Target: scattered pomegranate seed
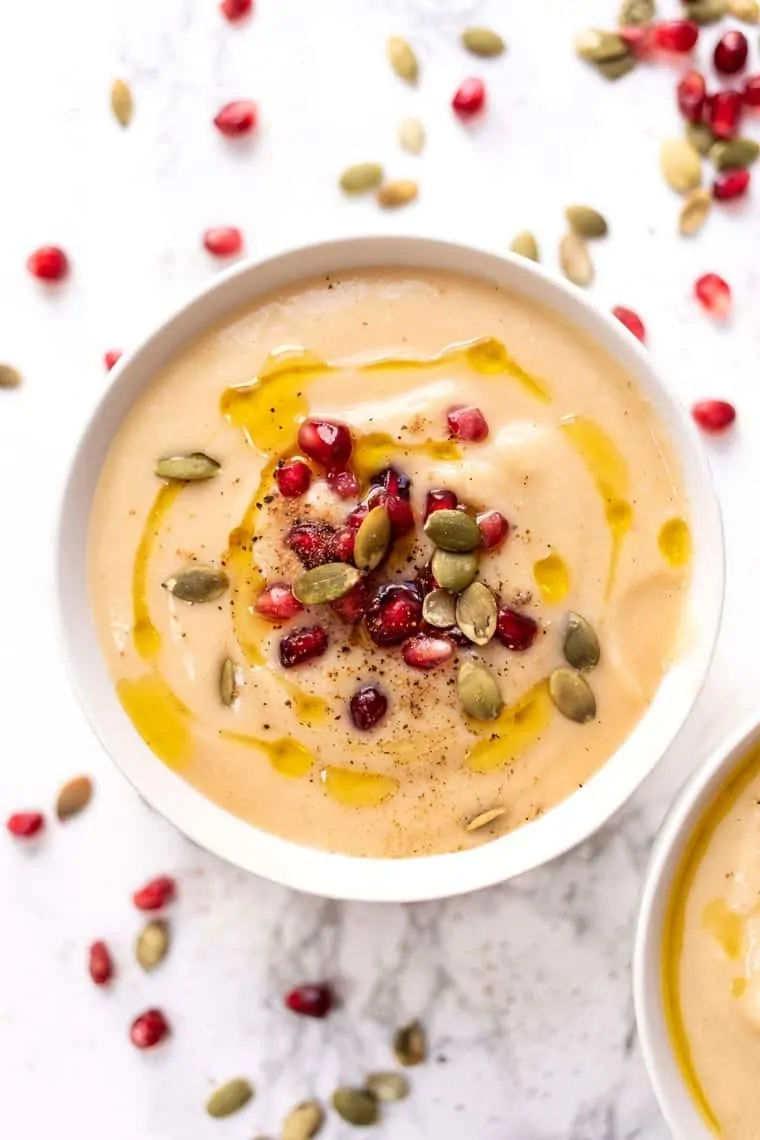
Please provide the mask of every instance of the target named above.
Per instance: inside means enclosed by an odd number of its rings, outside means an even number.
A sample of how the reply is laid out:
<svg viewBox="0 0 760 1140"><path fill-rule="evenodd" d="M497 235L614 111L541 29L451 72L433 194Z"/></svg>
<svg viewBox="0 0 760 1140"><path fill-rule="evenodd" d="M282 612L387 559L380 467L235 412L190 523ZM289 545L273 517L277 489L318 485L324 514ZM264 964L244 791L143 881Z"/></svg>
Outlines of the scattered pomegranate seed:
<svg viewBox="0 0 760 1140"><path fill-rule="evenodd" d="M712 186L712 195L717 200L730 200L744 195L748 190L751 178L750 170L738 168L723 171L717 174Z"/></svg>
<svg viewBox="0 0 760 1140"><path fill-rule="evenodd" d="M320 626L309 626L299 628L285 635L281 640L279 646L279 656L281 665L285 668L292 668L322 656L328 647L328 636L325 630Z"/></svg>
<svg viewBox="0 0 760 1140"><path fill-rule="evenodd" d="M368 731L375 727L385 717L388 706L388 700L384 693L376 686L371 683L363 686L354 693L350 699L349 708L351 719L355 727L363 731Z"/></svg>
<svg viewBox="0 0 760 1140"><path fill-rule="evenodd" d="M483 549L493 549L501 544L507 537L509 533L509 523L503 514L497 510L490 510L480 514L476 518L481 534Z"/></svg>
<svg viewBox="0 0 760 1140"><path fill-rule="evenodd" d="M611 311L614 316L640 341L644 344L646 337L646 330L643 322L636 312L624 306L615 306Z"/></svg>
<svg viewBox="0 0 760 1140"><path fill-rule="evenodd" d="M652 26L627 26L619 29L617 34L625 43L631 52L638 58L646 58L651 55L654 45L654 32Z"/></svg>
<svg viewBox="0 0 760 1140"><path fill-rule="evenodd" d="M367 630L371 639L378 645L390 645L399 644L418 631L422 620L422 603L420 591L416 583L410 582L384 583L377 590L368 607L365 619Z"/></svg>
<svg viewBox="0 0 760 1140"><path fill-rule="evenodd" d="M346 525L355 530L360 526L366 516L373 507L383 505L387 502L387 494L383 486L375 485L370 488L367 494L362 500L349 514L346 519Z"/></svg>
<svg viewBox="0 0 760 1140"><path fill-rule="evenodd" d="M6 827L9 833L16 838L31 838L40 832L44 826L44 818L41 812L33 811L26 811L12 814L6 822Z"/></svg>
<svg viewBox="0 0 760 1140"><path fill-rule="evenodd" d="M265 587L256 600L254 608L257 614L269 621L277 623L290 620L303 610L303 606L293 594L290 586L285 583L274 583Z"/></svg>
<svg viewBox="0 0 760 1140"><path fill-rule="evenodd" d="M105 352L103 358L105 366L108 372L116 365L123 355L123 350L110 350Z"/></svg>
<svg viewBox="0 0 760 1140"><path fill-rule="evenodd" d="M709 273L700 277L695 283L694 289L696 297L705 310L719 318L724 318L728 315L731 305L731 289L727 282L721 277L714 273Z"/></svg>
<svg viewBox="0 0 760 1140"><path fill-rule="evenodd" d="M298 435L299 448L310 458L324 466L328 471L345 468L351 455L353 445L350 430L346 425L326 420L306 419L300 428Z"/></svg>
<svg viewBox="0 0 760 1140"><path fill-rule="evenodd" d="M370 601L371 589L366 579L361 579L353 588L341 598L331 603L331 609L347 624L355 625L364 617Z"/></svg>
<svg viewBox="0 0 760 1140"><path fill-rule="evenodd" d="M227 137L237 137L249 134L257 126L258 112L257 104L250 100L235 100L224 105L217 114L213 121L219 132Z"/></svg>
<svg viewBox="0 0 760 1140"><path fill-rule="evenodd" d="M684 118L691 123L702 123L706 98L706 84L703 75L694 69L685 74L679 82L677 88L677 100L679 109Z"/></svg>
<svg viewBox="0 0 760 1140"><path fill-rule="evenodd" d="M662 50L680 54L689 53L696 44L699 37L699 28L697 24L688 20L673 20L659 23L653 26L653 37L655 45Z"/></svg>
<svg viewBox="0 0 760 1140"><path fill-rule="evenodd" d="M239 21L249 14L253 8L253 0L222 0L219 6L221 12L226 19L232 23Z"/></svg>
<svg viewBox="0 0 760 1140"><path fill-rule="evenodd" d="M354 472L349 469L331 470L327 472L327 483L331 488L340 498L347 499L354 498L358 495L360 487L358 479Z"/></svg>
<svg viewBox="0 0 760 1140"><path fill-rule="evenodd" d="M133 902L136 908L142 911L151 911L160 909L173 901L176 895L176 882L172 877L164 875L151 880L133 894Z"/></svg>
<svg viewBox="0 0 760 1140"><path fill-rule="evenodd" d="M207 229L203 235L203 245L208 252L217 257L230 257L240 253L243 246L243 235L240 229L228 225L228 227L215 227Z"/></svg>
<svg viewBox="0 0 760 1140"><path fill-rule="evenodd" d="M334 999L331 988L326 984L304 984L296 987L288 992L285 996L285 1006L298 1015L321 1019L327 1016L333 1007Z"/></svg>
<svg viewBox="0 0 760 1140"><path fill-rule="evenodd" d="M331 546L335 535L335 528L326 523L309 521L295 524L287 533L285 537L285 545L294 552L305 568L311 569L318 565L326 563L332 560Z"/></svg>
<svg viewBox="0 0 760 1140"><path fill-rule="evenodd" d="M294 498L302 496L310 487L312 476L311 470L302 459L292 459L287 461L281 461L275 469L275 477L280 493L287 498Z"/></svg>
<svg viewBox="0 0 760 1140"><path fill-rule="evenodd" d="M453 510L458 507L458 497L455 492L447 489L441 489L438 488L428 491L426 498L425 513L425 520L434 512L442 509Z"/></svg>
<svg viewBox="0 0 760 1140"><path fill-rule="evenodd" d="M445 637L420 633L404 642L402 652L406 664L413 668L428 671L448 662L454 656L454 647L451 641Z"/></svg>
<svg viewBox="0 0 760 1140"><path fill-rule="evenodd" d="M348 526L339 529L333 537L330 543L330 554L331 560L348 563L353 563L356 535L356 531Z"/></svg>
<svg viewBox="0 0 760 1140"><path fill-rule="evenodd" d="M514 651L523 651L529 649L535 640L539 629L537 622L527 615L506 607L499 608L496 635L497 639L507 648Z"/></svg>
<svg viewBox="0 0 760 1140"><path fill-rule="evenodd" d="M717 71L723 74L730 75L737 73L745 66L747 60L749 47L747 38L741 31L733 30L724 34L715 47L713 57L714 64Z"/></svg>
<svg viewBox="0 0 760 1140"><path fill-rule="evenodd" d="M488 436L489 430L487 422L482 412L479 408L471 406L457 406L449 410L447 414L447 420L450 433L452 437L469 442L480 442Z"/></svg>
<svg viewBox="0 0 760 1140"><path fill-rule="evenodd" d="M114 970L112 957L106 943L102 941L95 941L89 948L88 968L91 979L96 985L101 986L107 984L113 976Z"/></svg>
<svg viewBox="0 0 760 1140"><path fill-rule="evenodd" d="M465 118L475 115L483 109L486 99L486 90L483 81L478 78L466 78L454 94L452 101L452 107L459 116Z"/></svg>
<svg viewBox="0 0 760 1140"><path fill-rule="evenodd" d="M745 104L752 108L760 107L760 75L748 77L745 83L743 92L743 96Z"/></svg>
<svg viewBox="0 0 760 1140"><path fill-rule="evenodd" d="M731 90L724 90L716 93L710 97L707 103L707 116L708 124L716 137L722 139L730 139L736 136L740 125L743 107L743 97L741 93Z"/></svg>
<svg viewBox="0 0 760 1140"><path fill-rule="evenodd" d="M393 536L400 537L414 529L415 525L414 513L410 502L395 495L388 495L385 503L391 524Z"/></svg>
<svg viewBox="0 0 760 1140"><path fill-rule="evenodd" d="M40 280L49 281L58 281L65 277L69 270L69 262L66 254L61 248L54 246L44 246L32 253L27 260L27 268L31 275Z"/></svg>
<svg viewBox="0 0 760 1140"><path fill-rule="evenodd" d="M146 1049L154 1047L162 1041L170 1032L170 1027L162 1011L158 1009L150 1009L135 1019L130 1029L130 1039L137 1049Z"/></svg>
<svg viewBox="0 0 760 1140"><path fill-rule="evenodd" d="M692 417L700 428L705 432L711 434L719 434L732 425L736 418L736 410L731 403L719 400L706 400L695 403L692 408Z"/></svg>
<svg viewBox="0 0 760 1140"><path fill-rule="evenodd" d="M411 479L391 466L371 476L370 482L373 487L382 487L388 494L409 500L411 491Z"/></svg>

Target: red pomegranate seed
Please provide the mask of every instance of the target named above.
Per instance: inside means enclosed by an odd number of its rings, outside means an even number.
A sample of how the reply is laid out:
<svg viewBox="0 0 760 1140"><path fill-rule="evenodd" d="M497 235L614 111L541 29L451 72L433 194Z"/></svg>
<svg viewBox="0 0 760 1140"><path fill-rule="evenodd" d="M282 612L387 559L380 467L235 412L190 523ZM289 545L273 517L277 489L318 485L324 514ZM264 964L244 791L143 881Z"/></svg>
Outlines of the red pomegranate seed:
<svg viewBox="0 0 760 1140"><path fill-rule="evenodd" d="M373 487L381 487L390 495L394 495L409 500L411 491L411 479L391 466L371 476L370 482Z"/></svg>
<svg viewBox="0 0 760 1140"><path fill-rule="evenodd" d="M483 549L493 549L502 543L507 537L509 533L509 522L498 510L489 510L475 517L481 533Z"/></svg>
<svg viewBox="0 0 760 1140"><path fill-rule="evenodd" d="M458 497L455 492L447 489L436 488L428 491L426 498L425 513L425 521L434 512L442 509L453 510L457 508L458 504Z"/></svg>
<svg viewBox="0 0 760 1140"><path fill-rule="evenodd" d="M718 72L728 75L738 73L745 65L747 60L749 47L747 38L741 31L733 30L723 35L715 47L713 57L715 67Z"/></svg>
<svg viewBox="0 0 760 1140"><path fill-rule="evenodd" d="M388 706L388 700L384 693L376 686L371 683L363 686L354 693L350 699L349 708L351 719L355 727L363 731L368 731L375 727L385 717Z"/></svg>
<svg viewBox="0 0 760 1140"><path fill-rule="evenodd" d="M744 87L743 96L745 104L752 108L756 108L760 107L760 75L756 75L748 78L745 83Z"/></svg>
<svg viewBox="0 0 760 1140"><path fill-rule="evenodd" d="M237 137L249 134L255 127L257 123L258 113L257 105L251 100L235 100L224 105L217 114L213 121L219 132L227 137Z"/></svg>
<svg viewBox="0 0 760 1140"><path fill-rule="evenodd" d="M292 459L287 461L281 461L275 469L275 477L280 493L287 498L294 498L302 496L310 487L312 476L311 470L303 460L297 459Z"/></svg>
<svg viewBox="0 0 760 1140"><path fill-rule="evenodd" d="M103 358L105 366L108 372L116 365L121 358L123 354L122 350L110 350L105 352Z"/></svg>
<svg viewBox="0 0 760 1140"><path fill-rule="evenodd" d="M617 34L625 43L633 54L638 58L646 58L651 55L654 45L654 34L652 26L627 26L619 29Z"/></svg>
<svg viewBox="0 0 760 1140"><path fill-rule="evenodd" d="M709 273L700 277L696 282L694 288L696 297L706 311L719 318L724 318L728 315L731 305L731 292L730 287L724 279L715 273Z"/></svg>
<svg viewBox="0 0 760 1140"><path fill-rule="evenodd" d="M356 531L348 526L339 529L332 538L330 545L330 550L331 560L348 563L353 563L356 535Z"/></svg>
<svg viewBox="0 0 760 1140"><path fill-rule="evenodd" d="M673 20L659 23L653 26L654 43L660 50L681 54L690 52L696 44L699 36L699 28L697 24L688 20Z"/></svg>
<svg viewBox="0 0 760 1140"><path fill-rule="evenodd" d="M253 0L222 0L219 6L221 12L226 19L232 23L239 21L249 14L253 8Z"/></svg>
<svg viewBox="0 0 760 1140"><path fill-rule="evenodd" d="M449 410L447 414L447 420L450 433L452 437L469 442L480 442L487 438L489 431L488 425L482 412L479 408L471 406L457 406Z"/></svg>
<svg viewBox="0 0 760 1140"><path fill-rule="evenodd" d="M362 579L346 594L341 598L331 603L331 609L347 624L356 625L364 616L369 604L371 593L370 587L366 580Z"/></svg>
<svg viewBox="0 0 760 1140"><path fill-rule="evenodd" d="M731 403L719 400L706 400L695 403L692 408L692 416L699 427L705 432L711 434L717 434L722 432L732 425L736 418L736 410Z"/></svg>
<svg viewBox="0 0 760 1140"><path fill-rule="evenodd" d="M636 312L624 306L615 306L611 311L614 316L640 341L644 343L646 336L646 331L643 322Z"/></svg>
<svg viewBox="0 0 760 1140"><path fill-rule="evenodd" d="M289 585L285 583L272 583L265 588L256 600L254 608L257 614L269 621L277 623L290 620L303 610L302 604L295 598Z"/></svg>
<svg viewBox="0 0 760 1140"><path fill-rule="evenodd" d="M450 660L454 654L454 647L451 641L445 637L420 633L404 642L402 652L406 664L413 668L426 671L436 668Z"/></svg>
<svg viewBox="0 0 760 1140"><path fill-rule="evenodd" d="M16 838L31 838L40 832L44 826L44 818L41 812L33 811L26 811L12 814L6 822L6 827L9 833Z"/></svg>
<svg viewBox="0 0 760 1140"><path fill-rule="evenodd" d="M286 635L281 640L279 646L279 656L281 665L285 668L291 668L313 660L323 655L328 645L328 636L325 630L320 626L299 627Z"/></svg>
<svg viewBox="0 0 760 1140"><path fill-rule="evenodd" d="M525 651L534 643L539 628L537 622L527 615L503 606L499 611L497 624L496 637L506 648L516 651Z"/></svg>
<svg viewBox="0 0 760 1140"><path fill-rule="evenodd" d="M326 420L307 419L300 427L298 437L299 448L310 458L324 466L328 471L345 468L351 455L353 445L350 430L346 425Z"/></svg>
<svg viewBox="0 0 760 1140"><path fill-rule="evenodd" d="M285 537L285 545L294 552L305 568L310 569L332 560L331 546L335 533L335 528L328 524L319 522L304 522L295 524L288 532Z"/></svg>
<svg viewBox="0 0 760 1140"><path fill-rule="evenodd" d="M422 603L420 590L414 582L400 582L383 584L377 590L368 607L365 619L367 630L371 639L378 645L389 645L400 644L419 630L422 619Z"/></svg>
<svg viewBox="0 0 760 1140"><path fill-rule="evenodd" d="M133 902L136 908L142 911L151 911L160 909L173 901L176 895L176 882L172 877L164 875L151 880L133 894Z"/></svg>
<svg viewBox="0 0 760 1140"><path fill-rule="evenodd" d="M743 107L743 97L741 93L731 90L724 90L716 93L709 98L707 105L707 116L708 124L716 137L722 139L730 139L736 136L739 129Z"/></svg>
<svg viewBox="0 0 760 1140"><path fill-rule="evenodd" d="M170 1027L162 1011L158 1009L149 1009L135 1019L130 1028L130 1038L135 1047L142 1050L154 1047L162 1041L170 1032Z"/></svg>
<svg viewBox="0 0 760 1140"><path fill-rule="evenodd" d="M38 279L46 281L58 281L65 277L69 270L69 262L66 254L61 248L54 246L44 246L32 253L27 260L27 268L31 275Z"/></svg>
<svg viewBox="0 0 760 1140"><path fill-rule="evenodd" d="M241 230L235 227L229 226L227 227L213 227L206 230L203 235L203 245L208 252L217 257L230 257L240 253L243 246L243 236Z"/></svg>
<svg viewBox="0 0 760 1140"><path fill-rule="evenodd" d="M89 948L88 968L91 979L96 985L101 986L107 984L111 979L114 972L113 961L109 949L104 941L95 941Z"/></svg>
<svg viewBox="0 0 760 1140"><path fill-rule="evenodd" d="M349 469L331 470L327 472L327 483L336 494L341 498L346 499L355 498L359 492L359 482L354 472Z"/></svg>
<svg viewBox="0 0 760 1140"><path fill-rule="evenodd" d="M478 78L466 78L454 94L452 101L452 107L459 116L465 118L475 115L483 109L486 99L486 90L483 81Z"/></svg>
<svg viewBox="0 0 760 1140"><path fill-rule="evenodd" d="M288 992L285 996L285 1004L287 1008L298 1015L321 1019L326 1017L334 1006L334 1000L332 990L327 984L304 984L296 987Z"/></svg>
<svg viewBox="0 0 760 1140"><path fill-rule="evenodd" d="M398 538L408 533L414 529L415 525L414 513L410 502L395 495L388 495L385 503L391 524L393 536Z"/></svg>
<svg viewBox="0 0 760 1140"><path fill-rule="evenodd" d="M706 83L702 74L694 69L684 74L677 87L677 100L679 109L684 118L691 123L702 123L706 97Z"/></svg>
<svg viewBox="0 0 760 1140"><path fill-rule="evenodd" d="M737 168L723 171L718 174L713 182L712 189L712 195L717 200L730 200L745 195L750 185L751 175L749 170Z"/></svg>

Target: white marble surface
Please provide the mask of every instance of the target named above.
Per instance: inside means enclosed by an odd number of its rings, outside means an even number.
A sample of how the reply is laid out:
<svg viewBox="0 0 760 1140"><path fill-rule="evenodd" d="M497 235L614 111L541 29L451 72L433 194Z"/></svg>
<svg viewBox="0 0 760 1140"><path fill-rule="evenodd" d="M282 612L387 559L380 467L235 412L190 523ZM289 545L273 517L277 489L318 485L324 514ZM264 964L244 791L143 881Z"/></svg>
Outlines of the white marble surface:
<svg viewBox="0 0 760 1140"><path fill-rule="evenodd" d="M756 502L760 473L758 213L755 203L723 211L692 244L673 236L677 203L656 172L658 141L678 131L671 68L643 71L610 88L574 59L569 41L580 24L611 24L617 0L481 0L259 0L256 18L236 29L221 21L214 0L40 0L0 7L0 136L4 148L0 224L0 356L24 370L24 389L0 394L0 477L3 490L0 817L23 805L49 807L60 782L80 770L93 773L98 791L90 812L27 851L0 840L0 1078L3 1136L35 1140L60 1135L85 1140L197 1140L272 1134L290 1104L388 1062L389 1031L412 1014L423 1017L434 1045L431 1064L414 1072L414 1096L388 1114L377 1140L665 1140L634 1037L628 966L636 898L650 840L676 787L728 725L756 704L755 599L760 556ZM563 861L506 887L441 904L378 907L320 902L245 876L193 848L138 801L91 737L69 691L57 650L52 617L50 541L64 465L84 417L106 382L100 356L106 348L130 344L217 268L198 246L201 229L213 223L240 223L253 256L302 239L401 228L485 241L502 250L516 230L530 225L553 252L568 200L592 201L610 217L614 236L596 248L598 303L628 303L643 313L656 361L685 400L716 394L736 400L742 421L730 441L710 447L725 511L730 569L725 627L711 678L679 751L603 834ZM137 919L128 895L145 877L163 870L180 879L172 957L154 976L142 977L129 960ZM380 215L370 202L346 203L335 190L336 173L348 162L378 156L394 174L419 176L421 201L402 216ZM323 975L335 979L345 1007L323 1024L303 1024L280 1008L284 986ZM230 146L209 125L220 103L243 95L260 101L262 126L252 145ZM260 1092L244 1115L218 1125L201 1108L212 1081L249 1073ZM692 281L708 268L724 273L735 287L735 316L718 330L689 299ZM26 254L44 241L62 243L74 259L71 281L55 293L40 291L24 272ZM154 1003L165 1007L176 1029L171 1043L154 1055L138 1055L125 1038L131 1016ZM501 28L512 50L497 64L472 61L456 46L456 31L475 20ZM492 102L484 121L468 130L453 120L447 101L466 74L483 74ZM390 33L406 34L418 45L425 72L419 91L409 91L388 72L383 42ZM111 994L94 990L83 970L85 946L98 935L111 941L123 968ZM133 128L122 133L109 116L107 90L116 74L132 81L137 107ZM420 114L429 128L429 151L417 160L395 148L395 124L403 114ZM325 1140L338 1140L350 1131L331 1120Z"/></svg>

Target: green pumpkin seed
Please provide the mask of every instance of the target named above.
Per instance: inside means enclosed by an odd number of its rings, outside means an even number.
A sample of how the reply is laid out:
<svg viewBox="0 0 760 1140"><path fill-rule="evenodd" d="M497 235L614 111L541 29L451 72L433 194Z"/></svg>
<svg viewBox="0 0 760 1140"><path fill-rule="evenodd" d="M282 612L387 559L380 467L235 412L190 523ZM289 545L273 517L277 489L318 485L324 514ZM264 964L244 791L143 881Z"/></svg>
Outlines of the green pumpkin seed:
<svg viewBox="0 0 760 1140"><path fill-rule="evenodd" d="M215 1090L208 1099L206 1109L209 1115L215 1118L225 1118L240 1110L252 1099L254 1092L252 1085L246 1080L242 1078L236 1078L227 1082Z"/></svg>
<svg viewBox="0 0 760 1140"><path fill-rule="evenodd" d="M405 1067L415 1066L425 1061L427 1056L427 1043L425 1031L417 1019L398 1029L394 1035L393 1042L393 1052L398 1062Z"/></svg>
<svg viewBox="0 0 760 1140"><path fill-rule="evenodd" d="M426 141L426 134L424 126L419 119L409 117L401 121L398 130L398 140L401 147L409 153L416 155L422 154Z"/></svg>
<svg viewBox="0 0 760 1140"><path fill-rule="evenodd" d="M457 598L456 613L457 624L470 641L479 646L484 646L491 640L496 630L498 611L497 603L490 589L483 582L475 581Z"/></svg>
<svg viewBox="0 0 760 1140"><path fill-rule="evenodd" d="M623 0L618 17L618 25L622 27L647 25L653 21L656 13L654 0Z"/></svg>
<svg viewBox="0 0 760 1140"><path fill-rule="evenodd" d="M503 700L497 679L491 671L484 663L476 661L464 661L460 666L457 679L457 685L460 704L467 715L479 721L490 721L498 717L503 707Z"/></svg>
<svg viewBox="0 0 760 1140"><path fill-rule="evenodd" d="M458 553L471 552L480 546L481 536L478 526L474 519L462 511L445 509L432 512L424 525L424 531L439 549Z"/></svg>
<svg viewBox="0 0 760 1140"><path fill-rule="evenodd" d="M466 50L479 57L490 58L499 56L505 51L506 45L502 37L491 29L483 27L471 27L462 32L461 41Z"/></svg>
<svg viewBox="0 0 760 1140"><path fill-rule="evenodd" d="M389 61L396 75L403 80L411 84L416 83L419 75L419 64L415 53L409 42L402 37L392 36L387 43L387 53Z"/></svg>
<svg viewBox="0 0 760 1140"><path fill-rule="evenodd" d="M207 480L215 476L221 468L219 462L201 451L188 454L161 458L156 462L155 473L158 477L169 480L186 482Z"/></svg>
<svg viewBox="0 0 760 1140"><path fill-rule="evenodd" d="M231 707L238 695L237 672L237 668L234 661L230 658L225 658L220 668L219 679L219 693L221 701L224 707Z"/></svg>
<svg viewBox="0 0 760 1140"><path fill-rule="evenodd" d="M562 667L554 670L549 678L549 691L551 699L562 715L571 720L581 724L593 719L596 713L596 703L593 692L584 677L579 673L567 668Z"/></svg>
<svg viewBox="0 0 760 1140"><path fill-rule="evenodd" d="M528 259L538 262L540 258L538 243L533 233L526 230L520 232L515 236L510 244L510 250L515 253Z"/></svg>
<svg viewBox="0 0 760 1140"><path fill-rule="evenodd" d="M168 578L161 585L179 600L193 604L213 602L223 595L229 586L229 578L223 570L207 565L197 565Z"/></svg>
<svg viewBox="0 0 760 1140"><path fill-rule="evenodd" d="M444 591L450 591L457 593L467 588L474 580L478 572L479 562L478 554L474 552L464 553L455 553L438 549L434 554L431 563L431 568L434 578Z"/></svg>
<svg viewBox="0 0 760 1140"><path fill-rule="evenodd" d="M88 806L93 794L93 785L91 779L85 775L70 780L62 786L58 794L56 802L56 816L61 821L65 821L77 815Z"/></svg>
<svg viewBox="0 0 760 1140"><path fill-rule="evenodd" d="M581 615L575 612L569 612L567 620L563 648L563 652L566 660L575 670L589 671L596 667L600 659L600 646L598 636L589 622Z"/></svg>
<svg viewBox="0 0 760 1140"><path fill-rule="evenodd" d="M404 1099L409 1095L410 1089L409 1081L403 1074L394 1072L376 1072L368 1075L365 1082L365 1086L375 1097L380 1103L392 1103Z"/></svg>
<svg viewBox="0 0 760 1140"><path fill-rule="evenodd" d="M466 824L466 832L475 832L487 826L503 816L506 812L506 808L502 807L496 807L480 813Z"/></svg>
<svg viewBox="0 0 760 1140"><path fill-rule="evenodd" d="M346 194L361 194L377 188L383 180L383 167L376 163L367 162L353 165L344 170L339 180L340 187Z"/></svg>
<svg viewBox="0 0 760 1140"><path fill-rule="evenodd" d="M720 171L732 168L745 168L753 164L760 154L760 144L750 138L736 138L732 140L716 142L709 151L709 156L715 167Z"/></svg>
<svg viewBox="0 0 760 1140"><path fill-rule="evenodd" d="M423 603L423 617L426 622L434 627L444 629L452 627L456 622L456 604L454 598L448 589L443 588L434 590L425 596ZM452 556L447 557L469 557L467 556ZM477 571L477 558L475 563Z"/></svg>
<svg viewBox="0 0 760 1140"><path fill-rule="evenodd" d="M679 215L679 230L682 235L690 236L695 234L703 227L712 209L712 197L709 191L702 189L698 189L691 192L685 199Z"/></svg>
<svg viewBox="0 0 760 1140"><path fill-rule="evenodd" d="M629 56L629 48L623 39L615 33L596 29L589 29L576 36L574 42L575 50L580 57L588 62L597 63L606 62L620 59Z"/></svg>
<svg viewBox="0 0 760 1140"><path fill-rule="evenodd" d="M357 531L355 536L354 559L356 566L361 570L369 571L374 569L379 565L386 553L391 539L391 524L388 510L383 504L369 511Z"/></svg>
<svg viewBox="0 0 760 1140"><path fill-rule="evenodd" d="M663 142L660 151L660 164L661 170L670 187L679 193L686 193L700 186L702 175L702 167L699 153L687 139L674 139Z"/></svg>
<svg viewBox="0 0 760 1140"><path fill-rule="evenodd" d="M158 919L147 923L138 936L135 946L135 957L141 968L147 972L152 971L164 958L168 952L170 939L168 925L165 920Z"/></svg>
<svg viewBox="0 0 760 1140"><path fill-rule="evenodd" d="M747 23L754 24L760 22L760 3L756 0L727 0L728 12L737 19Z"/></svg>
<svg viewBox="0 0 760 1140"><path fill-rule="evenodd" d="M700 25L708 25L720 21L727 15L728 9L727 0L682 0L685 10L684 16Z"/></svg>
<svg viewBox="0 0 760 1140"><path fill-rule="evenodd" d="M334 1092L332 1098L333 1107L340 1117L350 1124L361 1127L375 1124L379 1118L379 1112L378 1101L372 1093L365 1089L359 1089L347 1087L341 1087Z"/></svg>
<svg viewBox="0 0 760 1140"><path fill-rule="evenodd" d="M134 109L134 102L130 87L125 81L118 79L113 82L111 90L111 106L114 116L119 124L125 129L132 120Z"/></svg>
<svg viewBox="0 0 760 1140"><path fill-rule="evenodd" d="M707 124L695 124L689 123L685 125L685 134L688 141L702 157L707 156L716 140L713 133Z"/></svg>
<svg viewBox="0 0 760 1140"><path fill-rule="evenodd" d="M636 68L638 62L636 58L632 53L628 55L615 59L599 61L594 64L597 72L609 81L615 81L623 77Z"/></svg>
<svg viewBox="0 0 760 1140"><path fill-rule="evenodd" d="M584 239L604 237L608 231L608 225L605 218L596 210L588 206L580 205L573 205L566 208L565 214L572 231Z"/></svg>
<svg viewBox="0 0 760 1140"><path fill-rule="evenodd" d="M412 202L418 197L418 184L412 180L404 179L399 179L386 182L377 189L376 200L380 206L387 209L399 208Z"/></svg>
<svg viewBox="0 0 760 1140"><path fill-rule="evenodd" d="M573 232L569 232L561 239L559 252L561 269L566 277L575 285L584 288L592 282L594 275L594 267L586 245L580 237Z"/></svg>
<svg viewBox="0 0 760 1140"><path fill-rule="evenodd" d="M5 364L0 364L0 388L7 388L18 387L22 382L22 377L20 372L12 366Z"/></svg>
<svg viewBox="0 0 760 1140"><path fill-rule="evenodd" d="M283 1122L281 1140L311 1140L321 1129L325 1119L323 1110L319 1102L311 1100L297 1105L290 1111Z"/></svg>
<svg viewBox="0 0 760 1140"><path fill-rule="evenodd" d="M307 605L316 605L331 602L342 597L352 589L360 579L362 573L356 568L340 561L318 566L299 575L292 584L292 591L297 600Z"/></svg>

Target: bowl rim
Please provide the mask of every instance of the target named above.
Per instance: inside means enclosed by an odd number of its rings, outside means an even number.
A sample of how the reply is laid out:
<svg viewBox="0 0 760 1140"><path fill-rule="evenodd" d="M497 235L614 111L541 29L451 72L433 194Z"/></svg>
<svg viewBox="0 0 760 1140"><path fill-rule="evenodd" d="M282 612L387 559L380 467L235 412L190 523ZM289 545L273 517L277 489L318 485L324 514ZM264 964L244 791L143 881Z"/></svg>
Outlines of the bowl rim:
<svg viewBox="0 0 760 1140"><path fill-rule="evenodd" d="M524 258L471 244L421 236L385 234L332 239L282 250L232 266L194 292L115 366L75 445L58 513L55 568L57 624L70 679L89 723L109 756L147 802L200 846L238 866L287 886L322 896L370 901L415 901L448 897L496 884L551 861L589 837L616 813L672 746L694 706L711 663L722 615L725 575L722 519L705 451L692 420L657 372L648 353L614 316L597 308L580 290ZM249 825L208 800L158 760L139 737L117 701L96 641L85 585L72 583L71 562L86 560L87 535L92 497L102 463L92 464L92 453L105 455L125 415L157 369L212 323L284 285L322 273L350 272L361 267L436 269L489 280L529 297L580 328L627 369L658 414L681 466L689 499L695 546L690 603L699 595L699 619L688 650L663 679L652 702L627 739L583 787L536 820L479 847L453 853L397 859L363 858L301 846ZM124 407L105 444L98 439L101 426L121 403Z"/></svg>

